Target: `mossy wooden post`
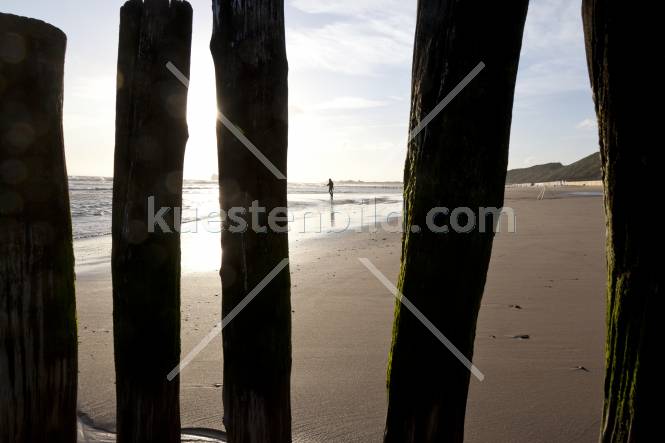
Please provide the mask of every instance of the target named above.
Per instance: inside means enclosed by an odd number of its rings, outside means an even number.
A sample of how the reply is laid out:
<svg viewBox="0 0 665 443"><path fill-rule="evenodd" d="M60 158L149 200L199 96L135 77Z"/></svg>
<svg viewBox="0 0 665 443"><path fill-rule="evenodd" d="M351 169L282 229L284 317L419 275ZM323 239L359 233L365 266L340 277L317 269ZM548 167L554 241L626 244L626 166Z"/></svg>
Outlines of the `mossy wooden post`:
<svg viewBox="0 0 665 443"><path fill-rule="evenodd" d="M59 29L37 20L0 13L0 442L25 443L74 443L76 439L77 340L71 220L63 136L63 84L66 37Z"/></svg>
<svg viewBox="0 0 665 443"><path fill-rule="evenodd" d="M473 68L483 61L485 67L458 96L409 143L404 178L405 217L399 289L468 359L472 358L476 324L493 242L492 223L487 223L486 232L480 232L478 220L481 207L502 207L503 203L514 90L528 0L501 2L486 0L474 2L461 1L420 0L418 4L413 69L410 127L415 128ZM463 442L465 410L470 372L416 317L397 302L388 372L389 403L385 434L385 442ZM467 233L456 232L449 218L442 216L432 219L430 224L448 227L449 233L435 233L427 225L427 213L435 207L457 208L466 207L473 211L476 225ZM461 217L458 224L466 226L470 220Z"/></svg>
<svg viewBox="0 0 665 443"><path fill-rule="evenodd" d="M223 115L245 135L282 174L286 174L287 158L288 109L287 64L285 45L284 5L282 0L213 0L214 21L211 51L215 63L218 106ZM290 380L291 362L290 270L286 267L223 329L224 369L224 410L226 426L230 442L291 442ZM257 230L250 225L244 232L230 232L229 225L222 233L223 258L220 272L223 291L222 313L224 317L284 259L288 257L287 233L269 226L265 218L273 209L286 207L286 178L279 178L244 145L220 120L217 126L221 207L226 212L233 207L248 209L254 200L266 211L254 214Z"/></svg>
<svg viewBox="0 0 665 443"><path fill-rule="evenodd" d="M661 114L655 110L660 103L653 94L662 80L662 71L649 66L650 56L660 53L660 48L653 36L658 28L656 15L650 18L642 8L630 7L608 0L584 0L582 10L588 65L598 121L605 196L607 235L606 249L608 272L606 362L604 405L601 442L638 442L656 439L662 434L662 395L665 390L665 380L660 373L664 334L662 328L663 300L665 296L665 273L663 269L663 254L665 243L661 234L660 218L654 215L661 211L663 187L661 170L665 158L660 140Z"/></svg>
<svg viewBox="0 0 665 443"><path fill-rule="evenodd" d="M180 253L179 218L175 215L182 202L182 176L185 146L188 136L186 117L187 88L165 67L171 61L184 75L189 76L192 26L192 10L188 2L163 0L133 0L125 3L120 12L120 26L113 203L113 249L112 253L114 341L116 380L118 442L180 442L179 377L167 381L167 374L178 364L180 356ZM164 213L160 208L172 208Z"/></svg>

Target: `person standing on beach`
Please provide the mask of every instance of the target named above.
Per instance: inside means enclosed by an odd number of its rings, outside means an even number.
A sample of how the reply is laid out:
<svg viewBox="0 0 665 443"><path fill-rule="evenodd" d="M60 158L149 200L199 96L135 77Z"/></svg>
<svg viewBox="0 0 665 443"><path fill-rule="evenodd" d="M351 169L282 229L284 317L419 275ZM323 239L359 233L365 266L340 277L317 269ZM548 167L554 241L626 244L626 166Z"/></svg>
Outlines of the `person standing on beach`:
<svg viewBox="0 0 665 443"><path fill-rule="evenodd" d="M334 185L333 181L329 178L328 184L328 188L331 200L333 199L333 195Z"/></svg>

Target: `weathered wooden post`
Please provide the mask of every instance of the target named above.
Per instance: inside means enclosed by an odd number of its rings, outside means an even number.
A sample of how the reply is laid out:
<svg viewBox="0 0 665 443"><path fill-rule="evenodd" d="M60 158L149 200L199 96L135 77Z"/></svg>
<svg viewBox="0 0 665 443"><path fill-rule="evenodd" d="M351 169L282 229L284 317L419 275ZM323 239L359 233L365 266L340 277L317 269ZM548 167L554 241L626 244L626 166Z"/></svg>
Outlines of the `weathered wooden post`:
<svg viewBox="0 0 665 443"><path fill-rule="evenodd" d="M179 377L167 381L167 374L178 364L180 356L180 251L179 220L174 215L182 200L182 176L185 146L188 138L186 119L187 88L165 67L169 61L189 76L192 26L192 10L188 2L163 0L129 0L121 9L118 63L118 78L113 203L113 247L112 256L114 317L114 335L117 403L118 442L180 442Z"/></svg>
<svg viewBox="0 0 665 443"><path fill-rule="evenodd" d="M662 72L649 66L650 57L661 53L660 40L654 35L658 33L660 17L643 8L606 0L583 0L582 9L588 66L598 123L605 195L604 199L607 231L606 251L608 272L606 362L604 402L601 442L633 442L648 441L662 433L661 405L665 382L660 372L663 336L662 319L665 291L665 274L663 270L663 254L665 243L658 213L664 187L661 175L665 155L659 141L663 113L658 111Z"/></svg>
<svg viewBox="0 0 665 443"><path fill-rule="evenodd" d="M76 442L77 338L74 285L74 263L70 211L62 125L64 64L66 37L59 29L37 20L0 13L0 443Z"/></svg>
<svg viewBox="0 0 665 443"><path fill-rule="evenodd" d="M528 0L501 2L486 0L474 2L429 0L419 0L414 52L410 128L416 128L481 61L485 68L409 143L404 176L405 216L401 271L397 287L468 359L472 358L477 316L484 288L494 235L491 228L482 233L477 219L483 214L480 208L501 208L503 204L514 91ZM385 442L463 442L465 412L470 372L414 315L396 302L393 340L388 372L389 402L385 436ZM455 220L455 208L473 210L460 220ZM443 207L448 208L450 218L440 211L435 219L430 211ZM438 231L439 225L448 228L448 232ZM455 226L465 225L463 230L454 230Z"/></svg>
<svg viewBox="0 0 665 443"><path fill-rule="evenodd" d="M281 262L288 257L288 234L280 227L266 221L275 208L286 207L286 177L288 134L288 95L283 0L213 0L214 21L211 51L215 63L218 106L223 115L217 125L221 206L226 213L234 207L249 211L254 200L261 209L251 214L259 222L245 230L232 230L228 224L222 233L223 258L220 272L223 291L223 317L228 314ZM291 322L289 269L287 265L223 330L224 364L224 409L226 427L230 442L291 442L290 380L291 362ZM244 137L253 143L269 162L263 161L250 148Z"/></svg>

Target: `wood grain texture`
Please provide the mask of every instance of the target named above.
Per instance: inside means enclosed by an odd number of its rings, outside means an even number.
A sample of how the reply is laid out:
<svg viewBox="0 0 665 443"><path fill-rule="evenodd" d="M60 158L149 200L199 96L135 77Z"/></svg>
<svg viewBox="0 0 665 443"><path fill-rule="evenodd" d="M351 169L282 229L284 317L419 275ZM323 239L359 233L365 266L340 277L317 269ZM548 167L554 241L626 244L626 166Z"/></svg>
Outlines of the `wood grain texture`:
<svg viewBox="0 0 665 443"><path fill-rule="evenodd" d="M410 128L415 128L473 68L483 61L486 66L470 84L417 136L409 143L404 176L405 215L401 270L398 282L399 289L468 359L472 359L477 317L484 288L493 240L494 232L480 232L478 221L480 207L502 207L503 203L514 90L528 0L506 2L449 0L421 0L418 4L413 69ZM385 442L463 442L465 412L470 372L417 318L397 302L388 372L389 405L385 433ZM435 207L469 208L473 211L476 225L468 233L454 232L447 217L436 217L435 225L448 225L450 233L436 233L427 228L427 213Z"/></svg>
<svg viewBox="0 0 665 443"><path fill-rule="evenodd" d="M662 254L665 247L658 216L653 216L662 197L663 186L660 175L664 157L656 136L662 115L651 106L662 103L657 92L662 74L648 64L652 54L658 53L655 18L640 9L605 0L584 0L582 8L588 65L597 116L605 193L605 210L607 229L606 249L608 272L605 394L601 442L636 442L653 440L660 432L660 403L665 384L659 370L659 357L664 335L659 325L665 285Z"/></svg>
<svg viewBox="0 0 665 443"><path fill-rule="evenodd" d="M186 118L187 88L165 67L169 61L189 77L192 27L192 8L187 2L162 0L130 0L121 9L118 66L118 78L112 227L113 243L112 252L114 336L117 406L118 442L180 442L179 376L169 382L166 375L178 364L180 357L180 228L174 209L182 207L182 177L185 147L188 137ZM163 207L170 208L164 217L167 227L150 222L150 218Z"/></svg>
<svg viewBox="0 0 665 443"><path fill-rule="evenodd" d="M221 112L244 133L282 174L286 175L288 135L288 95L283 0L249 1L213 0L214 21L211 51L215 63L218 105ZM291 368L291 327L290 276L288 266L223 330L224 368L224 401L225 423L230 442L291 442L290 376ZM221 208L226 214L231 207L248 209L253 201L267 210L256 216L256 226L266 228L264 233L252 228L251 215L245 214L249 227L242 232L232 232L226 228L222 233L223 256L220 272L223 290L222 313L226 315L282 260L288 257L288 233L271 229L267 222L267 215L275 208L286 208L286 180L280 180L246 148L226 126L219 122L217 128Z"/></svg>
<svg viewBox="0 0 665 443"><path fill-rule="evenodd" d="M76 438L77 338L74 285L74 262L68 188L62 125L64 64L66 36L58 29L41 21L0 13L0 443L74 442Z"/></svg>

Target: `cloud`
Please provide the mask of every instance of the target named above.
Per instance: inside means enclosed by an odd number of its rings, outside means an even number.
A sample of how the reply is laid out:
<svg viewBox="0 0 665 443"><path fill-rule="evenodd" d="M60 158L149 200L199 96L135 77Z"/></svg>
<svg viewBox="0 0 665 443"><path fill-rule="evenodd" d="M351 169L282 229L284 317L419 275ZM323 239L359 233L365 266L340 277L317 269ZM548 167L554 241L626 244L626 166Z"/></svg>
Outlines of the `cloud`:
<svg viewBox="0 0 665 443"><path fill-rule="evenodd" d="M390 149L395 157L388 167L393 171L400 171L406 145L403 141L407 133L409 94L408 82L411 66L417 4L416 0L287 0L293 18L287 22L287 45L290 67L302 84L326 82L323 89L320 85L293 101L301 105L295 108L292 145L302 146L302 152L311 154L312 146L321 146L318 152L334 152L347 144L361 154L388 146L392 143L399 147ZM591 103L580 8L580 0L531 0L525 30L516 90L515 113L511 146L511 167L525 167L554 158L571 157L570 151L585 149L594 136L592 129L593 119L584 119L594 112L590 107L582 109L580 103ZM547 138L533 134L545 130L560 136ZM323 162L327 169L338 160ZM378 100L387 100L389 105L379 106ZM544 159L539 151L551 153ZM382 167L372 162L372 169ZM344 112L356 108L359 112Z"/></svg>
<svg viewBox="0 0 665 443"><path fill-rule="evenodd" d="M393 66L406 66L410 64L412 50L411 43L398 38L393 34L388 33L371 23L361 26L354 23L333 23L320 28L310 29L288 29L287 34L287 44L290 68L296 70L322 70L352 75L377 75L383 68Z"/></svg>
<svg viewBox="0 0 665 443"><path fill-rule="evenodd" d="M588 91L589 87L579 0L534 0L530 5L525 28L516 93L518 98L541 96L563 93Z"/></svg>
<svg viewBox="0 0 665 443"><path fill-rule="evenodd" d="M590 90L588 77L585 64L580 69L579 64L565 59L544 58L543 60L531 63L525 66L521 65L516 86L516 96L519 98L541 96L572 92L584 92Z"/></svg>
<svg viewBox="0 0 665 443"><path fill-rule="evenodd" d="M114 103L116 92L117 81L116 76L102 75L90 76L66 77L67 92L72 99L88 100L109 103Z"/></svg>
<svg viewBox="0 0 665 443"><path fill-rule="evenodd" d="M115 117L116 78L110 75L65 76L64 120L65 136L74 136L76 132L93 132L98 135L100 131L107 133L114 130L114 126L107 123L113 122Z"/></svg>
<svg viewBox="0 0 665 443"><path fill-rule="evenodd" d="M389 104L389 101L373 100L360 97L338 97L331 100L313 105L305 109L315 111L338 110L356 110L376 108L385 106Z"/></svg>
<svg viewBox="0 0 665 443"><path fill-rule="evenodd" d="M596 130L598 128L597 123L597 121L595 117L588 117L590 118L586 118L577 124L576 127L578 129L588 130L592 129Z"/></svg>
<svg viewBox="0 0 665 443"><path fill-rule="evenodd" d="M389 67L405 67L409 69L411 63L415 23L415 5L405 2L390 0L369 0L325 2L309 0L293 0L290 5L308 14L333 14L323 20L323 25L313 25L322 21L313 17L305 21L306 25L301 24L287 28L287 45L290 67L294 70L320 70L351 75L376 76Z"/></svg>
<svg viewBox="0 0 665 443"><path fill-rule="evenodd" d="M536 52L543 50L554 51L565 55L571 47L583 48L583 33L581 17L580 0L535 0L530 3L525 29L525 38L523 51L527 53Z"/></svg>
<svg viewBox="0 0 665 443"><path fill-rule="evenodd" d="M376 76L387 68L400 67L410 68L415 28L416 2L397 0L341 0L324 2L319 0L290 0L290 6L308 14L319 15L319 19L310 21L325 24L317 27L299 26L289 28L287 32L290 66L295 70L320 70L351 75ZM523 98L571 92L583 92L589 89L579 0L532 0L526 22L518 82L516 92L518 98Z"/></svg>
<svg viewBox="0 0 665 443"><path fill-rule="evenodd" d="M304 12L312 14L332 14L349 16L353 16L395 12L399 13L416 8L401 0L335 0L331 1L311 0L290 0L290 5Z"/></svg>

